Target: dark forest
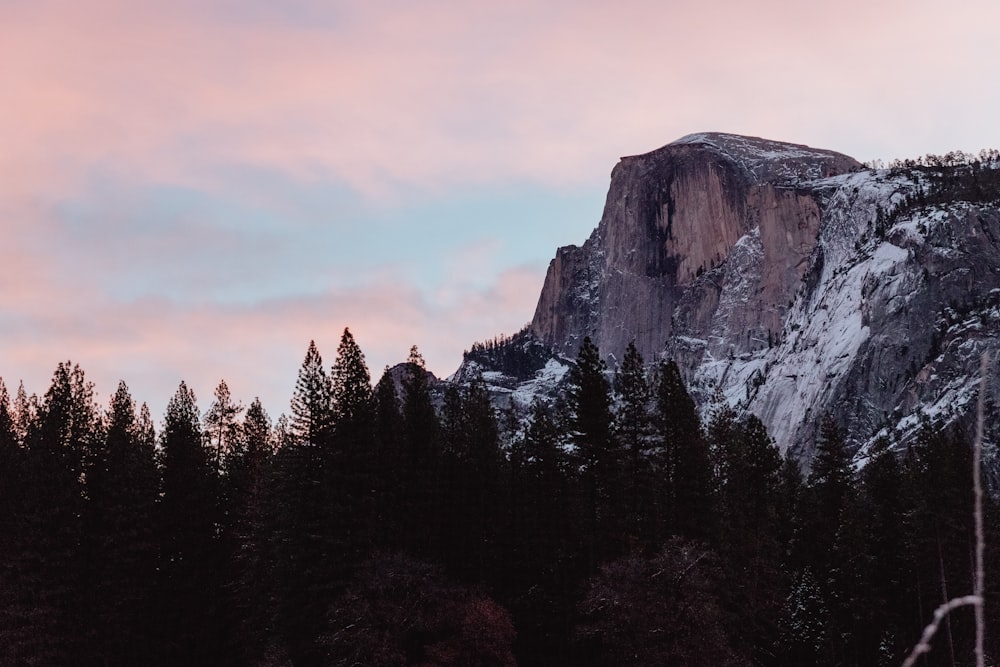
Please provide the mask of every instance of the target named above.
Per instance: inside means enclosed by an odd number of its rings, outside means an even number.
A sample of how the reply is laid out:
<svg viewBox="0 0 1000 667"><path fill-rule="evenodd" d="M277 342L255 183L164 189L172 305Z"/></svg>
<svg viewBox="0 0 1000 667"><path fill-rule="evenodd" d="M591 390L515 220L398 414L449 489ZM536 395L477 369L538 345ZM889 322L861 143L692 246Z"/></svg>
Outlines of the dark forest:
<svg viewBox="0 0 1000 667"><path fill-rule="evenodd" d="M649 365L632 348L612 375L589 338L582 344L562 400L533 404L526 416L494 409L484 385L452 386L437 400L416 347L401 372L385 372L374 388L361 350L346 329L331 367L311 343L299 373L288 416L272 421L258 400L243 407L221 382L205 411L182 382L158 425L122 382L105 408L79 366L61 362L42 397L0 387L0 662L4 665L689 665L894 665L902 662L938 604L973 590L972 446L960 433L925 422L916 443L904 449L890 438L877 443L858 467L834 421L820 417L816 451L805 475L797 461L783 457L757 418L719 408L703 423L673 361ZM921 665L969 665L973 649L973 612L967 607L951 614ZM987 498L987 627L999 627L997 507ZM987 654L1000 656L996 637L987 635Z"/></svg>

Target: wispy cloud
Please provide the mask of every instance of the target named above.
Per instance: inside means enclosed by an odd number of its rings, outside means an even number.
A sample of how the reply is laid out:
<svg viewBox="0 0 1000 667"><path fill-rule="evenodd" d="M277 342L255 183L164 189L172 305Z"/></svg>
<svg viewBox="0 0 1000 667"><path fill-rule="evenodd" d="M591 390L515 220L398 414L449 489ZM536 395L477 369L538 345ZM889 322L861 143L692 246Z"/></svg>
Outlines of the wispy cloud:
<svg viewBox="0 0 1000 667"><path fill-rule="evenodd" d="M839 149L862 159L1000 145L997 80L999 4L978 0L947 7L925 0L804 4L787 0L748 3L676 1L410 2L49 0L0 2L0 226L0 372L10 383L22 376L40 390L57 359L72 355L110 392L119 374L134 383L137 397L163 401L183 374L207 397L220 376L241 396L270 392L269 408L280 412L307 341L316 337L331 356L343 325L351 325L376 371L419 343L434 370L446 374L473 340L515 330L531 316L545 264L557 244L579 242L600 216L599 199L615 159L702 129L742 132ZM580 191L594 191L594 210L570 228L551 207L569 208ZM531 194L518 208L468 194L483 191Z"/></svg>

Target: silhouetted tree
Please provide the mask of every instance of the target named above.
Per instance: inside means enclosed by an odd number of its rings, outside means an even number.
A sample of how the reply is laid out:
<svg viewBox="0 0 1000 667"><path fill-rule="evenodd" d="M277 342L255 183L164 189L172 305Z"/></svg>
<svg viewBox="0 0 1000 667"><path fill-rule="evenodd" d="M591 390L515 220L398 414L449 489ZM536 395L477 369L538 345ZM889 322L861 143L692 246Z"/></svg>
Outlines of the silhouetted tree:
<svg viewBox="0 0 1000 667"><path fill-rule="evenodd" d="M713 536L716 515L712 490L713 478L708 446L703 436L696 407L685 387L676 364L672 359L661 363L658 374L657 397L657 428L662 448L659 458L662 482L660 503L669 534L699 539L708 539Z"/></svg>
<svg viewBox="0 0 1000 667"><path fill-rule="evenodd" d="M569 440L574 447L579 466L582 489L582 521L589 572L596 571L596 567L608 555L620 552L623 548L621 526L623 519L618 496L613 498L612 491L621 487L621 460L612 435L611 388L605 376L606 365L590 338L586 337L581 346L574 365L569 372L567 395Z"/></svg>
<svg viewBox="0 0 1000 667"><path fill-rule="evenodd" d="M157 500L159 496L159 475L152 441L140 439L140 426L134 402L125 383L121 381L106 412L104 436L88 468L86 481L88 501L85 512L84 554L87 558L88 619L92 627L93 639L87 651L90 664L115 665L147 664L154 659L153 644L158 542Z"/></svg>
<svg viewBox="0 0 1000 667"><path fill-rule="evenodd" d="M160 564L159 569L160 588L158 596L162 615L157 625L162 636L160 657L164 664L206 664L219 661L225 643L224 630L216 621L220 619L218 603L221 599L221 553L216 537L219 525L218 480L210 454L205 447L195 395L183 382L168 403L161 438L162 475Z"/></svg>

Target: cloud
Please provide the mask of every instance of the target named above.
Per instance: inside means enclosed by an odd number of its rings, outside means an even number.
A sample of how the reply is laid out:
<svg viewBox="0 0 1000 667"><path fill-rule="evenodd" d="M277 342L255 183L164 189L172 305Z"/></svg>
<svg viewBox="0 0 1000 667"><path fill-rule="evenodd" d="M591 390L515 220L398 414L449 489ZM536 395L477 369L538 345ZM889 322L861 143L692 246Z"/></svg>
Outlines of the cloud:
<svg viewBox="0 0 1000 667"><path fill-rule="evenodd" d="M864 159L1000 145L994 111L1000 104L994 69L1000 50L992 29L1000 20L1000 5L983 0L946 7L928 0L808 4L783 0L752 3L675 1L423 2L48 0L0 3L0 147L0 371L9 382L21 376L40 391L57 359L72 355L110 393L121 373L140 398L163 403L185 373L205 401L221 376L246 400L259 391L272 412L282 411L307 342L314 336L331 356L344 325L351 325L376 371L405 357L410 342L419 344L434 371L449 373L472 341L515 330L530 316L552 247L521 248L513 234L532 239L520 221L503 224L471 207L435 222L440 201L467 201L469 191L525 187L564 197L583 189L600 191L617 156L644 152L693 130L739 131L840 150Z"/></svg>
<svg viewBox="0 0 1000 667"><path fill-rule="evenodd" d="M518 267L503 272L495 283L452 292L448 300L431 299L401 276L382 275L379 282L315 295L274 299L252 305L196 305L152 297L127 303L94 297L70 311L54 310L5 323L6 332L0 363L6 384L13 387L22 378L31 392L43 393L55 364L66 357L81 365L95 383L101 397L111 394L120 378L126 380L137 400L149 402L157 417L182 378L207 402L218 381L225 378L234 394L246 403L258 394L273 416L286 410L308 340L315 339L328 365L332 363L343 328L349 326L365 353L375 381L384 366L404 361L410 344L419 345L430 369L443 376L456 370L463 351L475 341L518 330L532 310L544 274L539 267Z"/></svg>
<svg viewBox="0 0 1000 667"><path fill-rule="evenodd" d="M285 11L253 3L157 3L92 0L84 2L5 5L0 11L0 42L5 63L5 105L0 111L0 133L5 149L0 165L5 190L62 189L96 164L165 181L208 186L222 165L252 165L310 179L344 182L373 196L391 196L394 183L417 183L430 189L516 178L553 184L581 182L607 172L609 160L702 129L746 131L818 142L875 126L890 136L882 145L901 146L894 124L927 136L942 132L961 139L961 130L932 125L935 90L975 101L996 101L988 66L998 50L988 31L1000 14L995 3L971 2L946 12L927 3L844 3L804 6L790 2L740 3L649 2L597 3L336 3L336 10L325 10L326 3L297 2ZM908 106L917 117L886 119ZM840 148L848 151L861 143L847 139Z"/></svg>

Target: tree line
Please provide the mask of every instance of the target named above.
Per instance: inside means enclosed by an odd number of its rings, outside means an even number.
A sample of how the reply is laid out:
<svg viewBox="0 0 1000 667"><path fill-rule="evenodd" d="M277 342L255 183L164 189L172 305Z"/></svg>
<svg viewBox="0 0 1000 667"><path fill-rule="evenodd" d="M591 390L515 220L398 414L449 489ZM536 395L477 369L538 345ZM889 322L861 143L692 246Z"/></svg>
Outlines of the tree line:
<svg viewBox="0 0 1000 667"><path fill-rule="evenodd" d="M272 421L257 399L244 408L221 382L204 414L183 382L171 399L159 428L122 382L106 407L99 406L81 368L61 362L44 396L28 396L22 385L12 399L0 381L0 663L14 665L806 665L899 665L938 603L972 589L971 447L958 433L925 424L916 443L902 453L888 437L875 444L859 470L833 420L821 419L817 449L807 473L780 453L759 419L721 408L704 424L672 360L648 365L631 345L616 373L609 373L595 344L584 339L561 400L534 403L526 417L495 409L483 382L451 387L436 401L419 350L373 385L363 354L347 329L329 368L312 342L300 367L289 414ZM972 649L972 611L950 616L926 665L967 665ZM988 564L996 564L997 511L987 503ZM996 621L996 594L987 589L987 613ZM500 342L477 352L499 355Z"/></svg>

